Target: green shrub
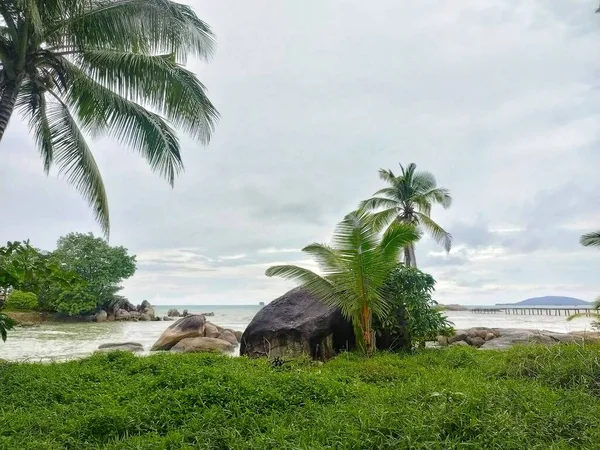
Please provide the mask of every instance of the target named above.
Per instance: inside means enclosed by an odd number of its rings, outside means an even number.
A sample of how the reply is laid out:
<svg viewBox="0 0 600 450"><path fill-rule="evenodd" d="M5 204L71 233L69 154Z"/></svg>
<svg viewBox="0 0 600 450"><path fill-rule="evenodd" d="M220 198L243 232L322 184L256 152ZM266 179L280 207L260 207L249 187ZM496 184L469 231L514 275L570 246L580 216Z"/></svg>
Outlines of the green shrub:
<svg viewBox="0 0 600 450"><path fill-rule="evenodd" d="M31 292L26 292L15 290L8 296L6 303L6 308L14 310L32 310L38 308L38 299L37 295Z"/></svg>
<svg viewBox="0 0 600 450"><path fill-rule="evenodd" d="M435 281L431 275L425 273L414 267L399 265L390 275L384 289L386 294L394 306L392 313L383 319L375 317L373 325L379 342L378 347L383 347L394 350L423 346L425 341L433 339L440 334L450 334L452 330L451 324L441 312L436 309L437 303L432 299L431 295L434 290Z"/></svg>

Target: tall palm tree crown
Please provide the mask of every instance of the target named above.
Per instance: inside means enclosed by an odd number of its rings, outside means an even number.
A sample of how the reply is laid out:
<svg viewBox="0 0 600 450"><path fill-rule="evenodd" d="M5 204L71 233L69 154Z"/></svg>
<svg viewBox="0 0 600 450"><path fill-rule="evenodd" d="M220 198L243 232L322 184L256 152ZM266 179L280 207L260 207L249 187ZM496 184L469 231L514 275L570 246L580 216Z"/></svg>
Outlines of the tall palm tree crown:
<svg viewBox="0 0 600 450"><path fill-rule="evenodd" d="M189 55L207 59L212 53L214 41L210 27L200 20L190 7L167 0L6 0L0 3L0 142L14 110L18 110L27 121L41 155L46 173L54 166L81 192L93 209L97 220L107 235L109 230L109 212L105 189L96 163L84 136L108 135L138 152L147 160L151 168L167 179L171 185L183 167L178 139L172 127L179 127L202 143L208 143L219 114L207 97L204 87L193 73L182 67Z"/></svg>
<svg viewBox="0 0 600 450"><path fill-rule="evenodd" d="M448 190L442 187L438 187L434 176L428 172L417 172L415 163L411 163L406 168L400 165L401 173L397 176L390 170L381 169L378 176L390 186L376 192L372 198L361 202L360 208L380 212L374 213L374 219L377 223L386 224L397 222L414 225L427 231L449 253L453 236L430 218L432 206L436 204L442 205L445 209L451 206L452 199ZM416 258L413 243L405 248L404 257L407 265L416 267Z"/></svg>
<svg viewBox="0 0 600 450"><path fill-rule="evenodd" d="M371 326L373 314L384 318L390 308L389 301L381 290L397 263L402 248L418 239L419 235L414 226L408 224L394 223L381 235L381 229L372 220L372 216L364 211L349 214L338 224L333 237L333 246L314 243L302 249L317 261L323 276L304 268L292 265L273 266L266 271L266 276L277 276L298 281L327 305L338 307L344 316L353 322L358 343L369 353L374 349L375 343Z"/></svg>

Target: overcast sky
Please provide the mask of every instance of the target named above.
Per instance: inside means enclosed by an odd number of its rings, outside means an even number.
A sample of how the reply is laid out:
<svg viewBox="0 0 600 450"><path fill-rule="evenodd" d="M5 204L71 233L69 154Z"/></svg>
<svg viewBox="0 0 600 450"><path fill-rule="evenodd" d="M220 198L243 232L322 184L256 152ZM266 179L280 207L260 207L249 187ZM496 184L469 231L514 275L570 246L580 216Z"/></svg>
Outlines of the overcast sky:
<svg viewBox="0 0 600 450"><path fill-rule="evenodd" d="M291 283L265 277L264 270L275 263L310 264L298 249L311 242L328 242L335 224L361 200L383 186L376 171L412 162L436 175L439 185L449 188L455 200L451 210L433 209L432 217L454 235L454 246L449 255L427 237L417 245L417 262L438 280L436 298L443 303L488 304L542 295L568 295L590 300L600 293L600 251L579 246L578 235L600 228L600 15L593 13L598 3L591 0L480 1L476 0L364 1L192 0L198 15L212 26L219 40L215 57L210 63L190 62L222 116L211 144L205 148L181 135L186 170L172 189L134 154L110 140L91 142L108 191L111 217L111 244L124 246L137 255L138 273L125 283L125 293L135 304L146 298L155 304L232 304L268 302L292 287ZM86 202L55 173L47 178L25 124L15 115L0 148L0 236L4 241L30 238L34 245L51 251L60 235L73 231L101 233Z"/></svg>

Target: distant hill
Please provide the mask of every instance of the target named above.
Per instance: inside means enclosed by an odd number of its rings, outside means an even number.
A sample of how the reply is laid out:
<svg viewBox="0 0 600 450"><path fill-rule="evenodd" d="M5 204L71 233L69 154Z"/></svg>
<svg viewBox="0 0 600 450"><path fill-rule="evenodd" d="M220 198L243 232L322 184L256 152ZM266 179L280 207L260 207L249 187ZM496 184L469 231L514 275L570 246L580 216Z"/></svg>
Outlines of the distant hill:
<svg viewBox="0 0 600 450"><path fill-rule="evenodd" d="M584 306L590 306L592 302L589 302L579 299L571 297L555 296L544 296L542 297L537 297L526 299L522 301L516 303L512 303L496 304L499 305L507 305L530 306L577 306L575 305Z"/></svg>

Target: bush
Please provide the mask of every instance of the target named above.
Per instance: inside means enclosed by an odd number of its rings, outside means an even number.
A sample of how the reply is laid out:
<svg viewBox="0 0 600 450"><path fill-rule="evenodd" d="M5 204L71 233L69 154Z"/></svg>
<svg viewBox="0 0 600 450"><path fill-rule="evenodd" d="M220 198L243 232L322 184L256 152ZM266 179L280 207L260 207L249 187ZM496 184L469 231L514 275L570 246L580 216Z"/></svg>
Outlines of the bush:
<svg viewBox="0 0 600 450"><path fill-rule="evenodd" d="M14 310L32 310L37 308L39 304L37 295L31 292L26 292L15 290L8 296L6 303L6 308Z"/></svg>
<svg viewBox="0 0 600 450"><path fill-rule="evenodd" d="M385 343L390 350L407 349L423 346L426 340L431 340L440 334L450 334L452 330L452 325L441 312L436 309L437 303L432 299L431 295L434 290L435 281L431 275L425 273L414 267L399 265L390 275L384 290L394 306L391 314L384 318L375 318L374 325L380 345Z"/></svg>

